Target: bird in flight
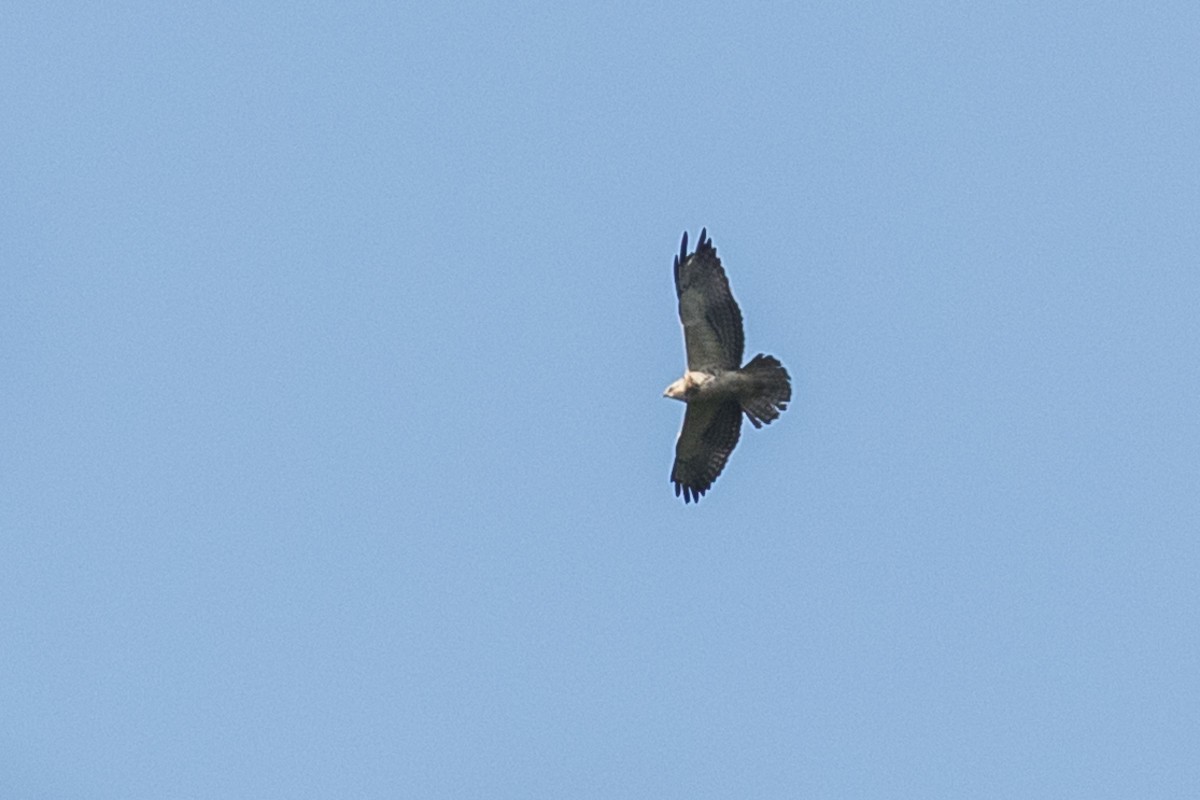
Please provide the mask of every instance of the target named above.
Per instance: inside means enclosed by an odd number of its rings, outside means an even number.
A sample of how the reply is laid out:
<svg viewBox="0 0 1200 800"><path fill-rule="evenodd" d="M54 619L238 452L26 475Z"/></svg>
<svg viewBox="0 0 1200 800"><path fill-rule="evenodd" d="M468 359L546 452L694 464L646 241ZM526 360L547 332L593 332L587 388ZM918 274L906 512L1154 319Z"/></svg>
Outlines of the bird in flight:
<svg viewBox="0 0 1200 800"><path fill-rule="evenodd" d="M758 428L777 419L791 399L790 377L780 362L772 356L759 354L741 367L744 345L743 320L715 248L703 228L696 251L688 254L688 234L684 231L680 251L673 264L680 318L684 331L687 367L684 376L667 387L663 396L685 402L687 407L678 440L671 477L677 498L682 494L685 503L699 500L720 474L739 439L742 413Z"/></svg>

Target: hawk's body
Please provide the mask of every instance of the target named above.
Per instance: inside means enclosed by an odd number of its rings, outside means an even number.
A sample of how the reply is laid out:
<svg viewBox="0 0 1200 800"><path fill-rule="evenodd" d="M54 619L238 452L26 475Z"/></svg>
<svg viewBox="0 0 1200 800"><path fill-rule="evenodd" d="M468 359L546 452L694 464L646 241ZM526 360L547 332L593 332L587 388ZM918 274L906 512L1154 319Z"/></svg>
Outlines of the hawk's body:
<svg viewBox="0 0 1200 800"><path fill-rule="evenodd" d="M687 367L684 377L669 386L664 395L688 403L676 448L676 457L671 477L677 497L682 494L686 502L698 501L719 475L740 437L741 414L745 413L756 428L777 419L791 399L790 376L776 358L759 354L744 367L740 366L744 345L742 317L714 247L703 229L695 252L688 255L686 231L674 267L680 319L684 329Z"/></svg>

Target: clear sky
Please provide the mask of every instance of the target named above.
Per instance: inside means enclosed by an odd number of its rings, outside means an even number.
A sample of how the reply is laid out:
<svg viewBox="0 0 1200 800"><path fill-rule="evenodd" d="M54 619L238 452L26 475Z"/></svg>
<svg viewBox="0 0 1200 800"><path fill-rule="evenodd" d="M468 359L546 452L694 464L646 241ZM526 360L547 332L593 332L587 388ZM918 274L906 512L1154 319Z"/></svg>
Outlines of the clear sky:
<svg viewBox="0 0 1200 800"><path fill-rule="evenodd" d="M15 798L731 798L1159 798L1200 796L1200 9L1195 3L460 3L43 3L7 8L0 31L0 795ZM774 426L744 432L725 472L700 504L684 507L667 481L683 407L660 394L684 369L671 269L682 231L712 235L746 319L747 354L776 354L794 376L794 403Z"/></svg>

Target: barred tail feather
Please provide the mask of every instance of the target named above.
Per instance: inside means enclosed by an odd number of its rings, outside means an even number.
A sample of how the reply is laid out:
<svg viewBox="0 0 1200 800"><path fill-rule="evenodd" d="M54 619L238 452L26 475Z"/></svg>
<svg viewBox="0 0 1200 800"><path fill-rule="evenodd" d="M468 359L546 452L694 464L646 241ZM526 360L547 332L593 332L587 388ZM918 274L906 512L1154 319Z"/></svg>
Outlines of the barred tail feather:
<svg viewBox="0 0 1200 800"><path fill-rule="evenodd" d="M786 409L791 397L790 375L776 358L759 353L740 371L750 379L751 389L743 394L740 398L742 409L753 425L758 428L777 419L782 411Z"/></svg>

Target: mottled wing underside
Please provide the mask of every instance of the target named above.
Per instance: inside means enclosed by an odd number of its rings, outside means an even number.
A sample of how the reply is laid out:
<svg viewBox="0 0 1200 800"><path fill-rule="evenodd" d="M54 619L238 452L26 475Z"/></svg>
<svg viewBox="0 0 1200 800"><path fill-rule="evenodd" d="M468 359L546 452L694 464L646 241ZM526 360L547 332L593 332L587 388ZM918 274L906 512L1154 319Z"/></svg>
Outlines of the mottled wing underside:
<svg viewBox="0 0 1200 800"><path fill-rule="evenodd" d="M675 461L670 479L675 483L675 496L682 494L686 502L698 501L720 474L739 439L742 411L737 401L728 400L715 402L692 402L688 404L682 428L677 441Z"/></svg>
<svg viewBox="0 0 1200 800"><path fill-rule="evenodd" d="M695 253L687 254L687 232L683 234L680 253L675 262L674 274L679 304L679 316L684 329L688 370L709 371L715 369L736 369L740 366L744 347L743 321L740 310L732 295L727 278L715 249L703 228Z"/></svg>

